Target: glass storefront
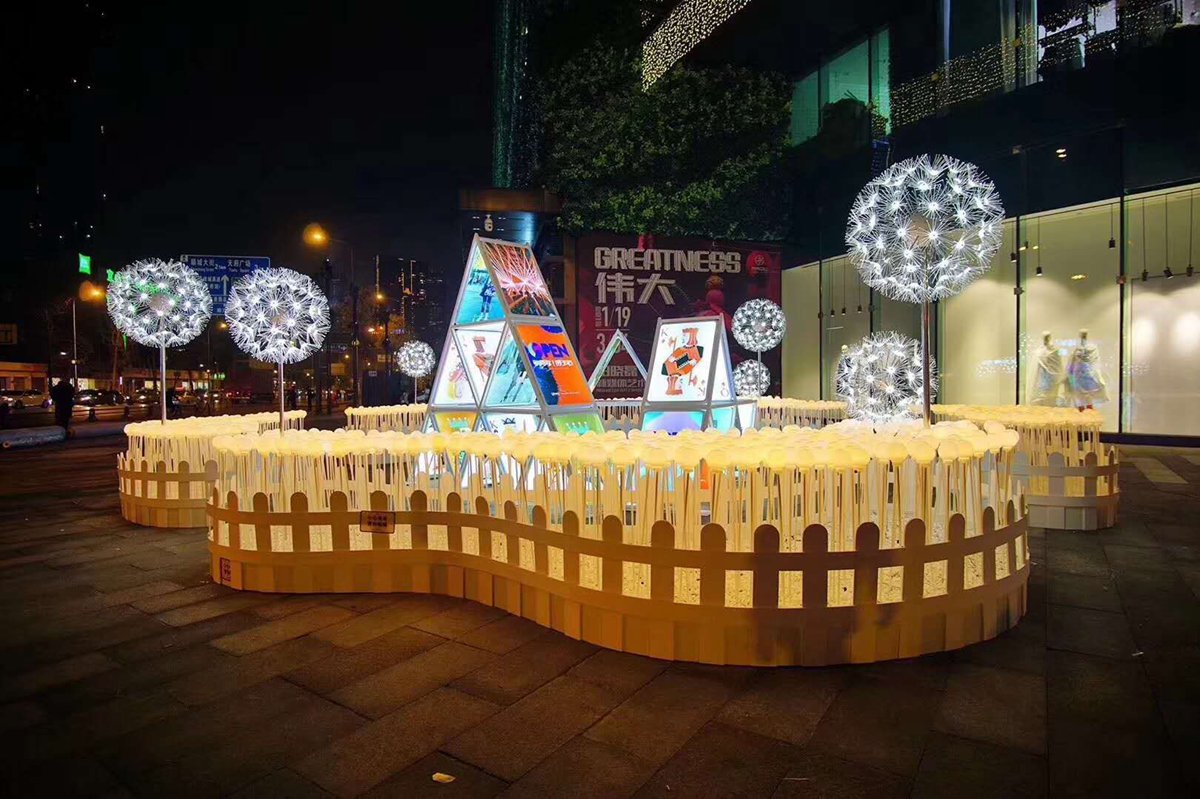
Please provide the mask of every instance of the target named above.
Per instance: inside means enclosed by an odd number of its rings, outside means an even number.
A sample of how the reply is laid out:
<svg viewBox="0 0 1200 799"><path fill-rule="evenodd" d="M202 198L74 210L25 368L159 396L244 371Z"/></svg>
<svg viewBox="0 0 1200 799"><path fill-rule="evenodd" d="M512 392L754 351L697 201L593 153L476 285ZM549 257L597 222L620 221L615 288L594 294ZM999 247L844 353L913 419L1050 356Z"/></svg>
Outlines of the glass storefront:
<svg viewBox="0 0 1200 799"><path fill-rule="evenodd" d="M1110 401L1100 406L1107 431L1152 434L1200 435L1200 277L1194 270L1200 212L1195 205L1200 183L1032 215L1006 220L1003 242L990 271L959 295L937 306L935 333L941 400L948 403L1009 404L1028 401L1035 354L1047 332L1066 363L1083 334L1098 350ZM845 257L808 264L784 272L784 303L790 327L784 346L784 389L789 396L833 398L833 372L843 344L851 345L869 332L888 329L919 337L920 307L883 299L865 289Z"/></svg>
<svg viewBox="0 0 1200 799"><path fill-rule="evenodd" d="M816 136L825 124L832 108L848 104L869 110L872 117L871 129L879 128L879 136L891 131L890 62L889 31L883 30L855 44L834 57L823 61L819 68L793 84L790 139L791 145L798 145ZM849 111L843 108L843 115Z"/></svg>

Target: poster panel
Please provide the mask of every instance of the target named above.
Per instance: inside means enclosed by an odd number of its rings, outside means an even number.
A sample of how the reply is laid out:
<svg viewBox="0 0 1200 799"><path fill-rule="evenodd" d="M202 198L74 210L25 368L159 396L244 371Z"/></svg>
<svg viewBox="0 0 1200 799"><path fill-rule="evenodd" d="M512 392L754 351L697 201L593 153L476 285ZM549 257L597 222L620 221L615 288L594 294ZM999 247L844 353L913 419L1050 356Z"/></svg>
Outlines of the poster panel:
<svg viewBox="0 0 1200 799"><path fill-rule="evenodd" d="M500 346L502 331L500 327L491 329L469 328L455 330L454 335L461 352L466 373L477 396L482 396L487 380L491 373Z"/></svg>
<svg viewBox="0 0 1200 799"><path fill-rule="evenodd" d="M496 288L487 269L481 250L477 247L472 249L469 256L470 268L465 278L458 314L455 320L455 324L471 324L502 320L504 316L503 307L496 298Z"/></svg>
<svg viewBox="0 0 1200 799"><path fill-rule="evenodd" d="M551 294L535 261L531 250L520 245L480 240L479 245L483 257L492 268L505 303L510 313L516 315L541 316L556 316L557 312Z"/></svg>
<svg viewBox="0 0 1200 799"><path fill-rule="evenodd" d="M588 433L603 433L605 429L599 414L592 412L574 413L558 414L551 417L556 432L581 434Z"/></svg>
<svg viewBox="0 0 1200 799"><path fill-rule="evenodd" d="M649 384L646 399L651 402L701 403L707 401L707 391L715 359L714 343L719 319L662 323L648 368Z"/></svg>
<svg viewBox="0 0 1200 799"><path fill-rule="evenodd" d="M447 406L467 406L476 403L468 379L466 369L455 342L451 339L447 343L443 366L438 375L438 381L434 388L432 404Z"/></svg>
<svg viewBox="0 0 1200 799"><path fill-rule="evenodd" d="M485 407L518 408L539 409L536 394L527 374L518 343L510 336L506 334L491 382L488 387Z"/></svg>
<svg viewBox="0 0 1200 799"><path fill-rule="evenodd" d="M592 404L592 396L583 372L573 354L565 329L556 325L517 325L517 334L523 345L533 369L534 376L548 407Z"/></svg>
<svg viewBox="0 0 1200 799"><path fill-rule="evenodd" d="M473 429L478 414L473 411L438 411L433 414L439 432L468 432Z"/></svg>
<svg viewBox="0 0 1200 799"><path fill-rule="evenodd" d="M642 429L648 431L659 431L674 434L687 430L700 431L703 427L705 411L647 411L643 417Z"/></svg>
<svg viewBox="0 0 1200 799"><path fill-rule="evenodd" d="M539 416L529 413L485 413L483 419L487 430L494 433L517 432L533 432L539 429Z"/></svg>
<svg viewBox="0 0 1200 799"><path fill-rule="evenodd" d="M576 247L578 328L577 351L585 373L591 375L615 330L623 330L642 359L651 352L657 320L707 315L720 319L730 332L733 312L746 300L760 298L781 302L781 253L778 244L596 233L581 236ZM640 384L631 364L615 361L615 368L608 370L592 392L598 400L641 395ZM763 360L777 380L781 373L781 348L763 354ZM732 366L755 355L741 349L730 336Z"/></svg>

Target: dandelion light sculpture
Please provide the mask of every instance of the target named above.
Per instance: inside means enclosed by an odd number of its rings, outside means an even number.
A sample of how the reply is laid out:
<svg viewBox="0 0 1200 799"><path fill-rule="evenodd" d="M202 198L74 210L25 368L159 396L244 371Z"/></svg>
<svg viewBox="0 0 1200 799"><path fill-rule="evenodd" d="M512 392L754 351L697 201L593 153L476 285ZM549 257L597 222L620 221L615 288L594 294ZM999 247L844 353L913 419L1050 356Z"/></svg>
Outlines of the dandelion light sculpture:
<svg viewBox="0 0 1200 799"><path fill-rule="evenodd" d="M160 413L162 422L166 423L166 348L183 346L198 336L211 316L211 296L205 284L194 271L179 261L154 259L136 261L114 275L107 292L107 310L116 327L123 333L141 344L159 348L160 382Z"/></svg>
<svg viewBox="0 0 1200 799"><path fill-rule="evenodd" d="M416 402L417 386L418 379L429 375L436 364L436 356L431 346L423 341L413 340L401 345L396 355L397 364L401 372L413 379L414 396L412 401Z"/></svg>
<svg viewBox="0 0 1200 799"><path fill-rule="evenodd" d="M767 366L760 361L754 360L747 360L740 363L733 371L733 378L735 390L738 397L747 398L757 398L765 394L770 384L770 372Z"/></svg>
<svg viewBox="0 0 1200 799"><path fill-rule="evenodd" d="M330 328L330 309L325 295L310 277L290 269L273 267L254 271L238 280L230 290L226 306L226 317L232 338L240 349L257 360L277 364L280 400L280 431L284 426L284 364L299 362L308 357L321 346Z"/></svg>
<svg viewBox="0 0 1200 799"><path fill-rule="evenodd" d="M912 405L928 401L929 396L937 390L932 367L928 384L923 368L924 362L920 345L913 339L895 332L881 332L866 336L850 351L837 376L839 395L846 401L848 414L860 420L876 423L888 422L910 416Z"/></svg>
<svg viewBox="0 0 1200 799"><path fill-rule="evenodd" d="M732 320L732 333L735 339L740 345L748 350L760 354L774 348L782 342L786 329L786 318L782 309L774 302L764 299L752 299L737 307Z"/></svg>
<svg viewBox="0 0 1200 799"><path fill-rule="evenodd" d="M896 163L864 186L852 206L845 238L849 256L867 285L890 299L922 304L922 353L929 352L929 303L955 295L989 268L1001 242L1004 211L993 182L974 165L945 155L923 155ZM931 381L928 363L922 363L925 383ZM927 396L923 415L927 425L931 419Z"/></svg>

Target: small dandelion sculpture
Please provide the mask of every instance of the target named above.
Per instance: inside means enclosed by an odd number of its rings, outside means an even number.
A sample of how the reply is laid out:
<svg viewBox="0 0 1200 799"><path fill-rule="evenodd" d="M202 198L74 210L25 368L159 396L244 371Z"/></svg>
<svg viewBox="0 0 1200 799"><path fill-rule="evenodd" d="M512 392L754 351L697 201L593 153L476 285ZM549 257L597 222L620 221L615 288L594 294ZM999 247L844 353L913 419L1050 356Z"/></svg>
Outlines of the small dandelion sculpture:
<svg viewBox="0 0 1200 799"><path fill-rule="evenodd" d="M226 306L226 317L232 338L239 348L257 360L277 364L279 373L281 434L284 428L284 364L300 362L320 348L330 328L330 309L325 295L310 277L290 269L273 267L254 271L238 280L230 290Z"/></svg>
<svg viewBox="0 0 1200 799"><path fill-rule="evenodd" d="M782 309L774 302L764 299L754 299L746 302L737 308L732 318L732 332L736 341L747 350L760 354L777 346L782 342L786 329L786 318Z"/></svg>
<svg viewBox="0 0 1200 799"><path fill-rule="evenodd" d="M857 346L852 347L837 376L838 395L846 401L848 414L855 418L875 423L883 423L910 416L914 405L921 404L926 397L921 348L915 340L894 332L880 332L864 337ZM936 393L936 377L930 381L930 394Z"/></svg>
<svg viewBox="0 0 1200 799"><path fill-rule="evenodd" d="M166 423L166 348L183 346L198 336L211 316L211 295L206 285L194 271L179 261L154 259L136 261L115 274L108 288L106 304L110 317L119 331L141 344L160 348L160 413L162 422Z"/></svg>
<svg viewBox="0 0 1200 799"><path fill-rule="evenodd" d="M397 364L401 372L413 379L413 400L415 404L417 397L417 380L430 374L436 365L436 356L431 346L424 342L414 340L403 343L396 354Z"/></svg>
<svg viewBox="0 0 1200 799"><path fill-rule="evenodd" d="M733 371L733 378L736 395L743 398L758 398L766 392L770 384L770 372L767 366L756 360L744 360Z"/></svg>

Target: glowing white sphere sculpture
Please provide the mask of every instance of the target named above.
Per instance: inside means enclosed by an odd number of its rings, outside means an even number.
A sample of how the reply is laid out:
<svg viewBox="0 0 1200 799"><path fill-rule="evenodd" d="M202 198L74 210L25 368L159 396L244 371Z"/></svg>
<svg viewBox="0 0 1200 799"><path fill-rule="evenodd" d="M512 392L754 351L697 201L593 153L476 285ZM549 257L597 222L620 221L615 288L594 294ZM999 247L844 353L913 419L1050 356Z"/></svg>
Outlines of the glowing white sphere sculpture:
<svg viewBox="0 0 1200 799"><path fill-rule="evenodd" d="M290 269L273 267L254 271L238 280L230 290L226 305L226 318L232 336L238 347L257 360L273 363L294 363L304 359L321 346L330 327L330 309L325 295L310 277Z"/></svg>
<svg viewBox="0 0 1200 799"><path fill-rule="evenodd" d="M427 343L415 340L406 342L397 351L396 358L397 364L401 372L407 376L414 378L424 377L431 373L436 363L436 358L433 350Z"/></svg>
<svg viewBox="0 0 1200 799"><path fill-rule="evenodd" d="M110 317L121 332L143 345L163 348L183 346L198 336L211 316L211 295L206 285L194 271L179 261L148 259L135 262L116 273L108 288L107 307Z"/></svg>
<svg viewBox="0 0 1200 799"><path fill-rule="evenodd" d="M742 304L735 312L732 319L732 332L735 339L741 346L752 352L761 353L776 347L782 342L786 329L786 318L782 309L774 302L764 299L753 299Z"/></svg>
<svg viewBox="0 0 1200 799"><path fill-rule="evenodd" d="M837 381L842 397L847 403L847 412L852 417L871 422L885 422L913 415L913 408L923 402L925 387L922 375L922 352L917 341L895 332L880 332L864 337L861 342L850 350L848 358L839 370ZM936 392L935 365L931 357L931 395Z"/></svg>
<svg viewBox="0 0 1200 799"><path fill-rule="evenodd" d="M861 190L852 207L845 239L849 257L866 284L890 299L924 304L954 295L988 269L1001 242L1004 211L994 184L974 165L945 155L921 156L901 161L884 171Z"/></svg>
<svg viewBox="0 0 1200 799"><path fill-rule="evenodd" d="M733 378L736 395L743 398L757 398L765 394L770 384L770 373L768 367L756 360L746 360L738 364L733 371Z"/></svg>

